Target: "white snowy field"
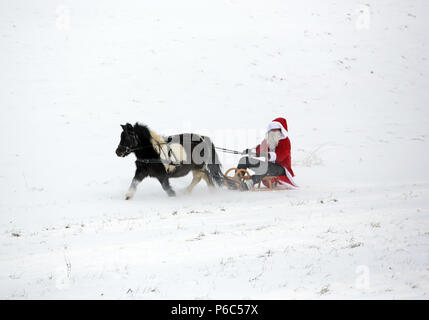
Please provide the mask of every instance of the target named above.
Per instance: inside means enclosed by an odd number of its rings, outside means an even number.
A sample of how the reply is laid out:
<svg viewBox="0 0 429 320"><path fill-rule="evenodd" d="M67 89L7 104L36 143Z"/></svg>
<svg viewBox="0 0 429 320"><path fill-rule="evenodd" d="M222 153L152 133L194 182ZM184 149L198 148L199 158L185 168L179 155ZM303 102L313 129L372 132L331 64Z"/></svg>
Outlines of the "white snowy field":
<svg viewBox="0 0 429 320"><path fill-rule="evenodd" d="M0 299L337 299L428 299L429 286L429 1L423 0L333 1L245 0L71 1L0 0ZM134 172L134 156L119 158L114 154L123 123L142 121L161 134L193 132L209 135L217 146L240 150L258 144L269 121L279 116L287 118L298 190L270 192L235 192L222 189L210 192L202 182L190 196L183 194L192 177L170 180L178 196L170 199L155 179L144 179L132 201L123 200ZM237 164L239 157L219 153L224 170Z"/></svg>

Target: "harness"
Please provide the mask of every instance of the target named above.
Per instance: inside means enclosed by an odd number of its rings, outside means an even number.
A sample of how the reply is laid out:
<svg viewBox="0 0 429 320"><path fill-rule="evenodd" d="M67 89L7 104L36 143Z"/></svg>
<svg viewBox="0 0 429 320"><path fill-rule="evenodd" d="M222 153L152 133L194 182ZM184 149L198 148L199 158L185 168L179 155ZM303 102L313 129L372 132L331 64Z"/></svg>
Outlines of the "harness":
<svg viewBox="0 0 429 320"><path fill-rule="evenodd" d="M166 154L165 150L161 147L161 143L157 141L156 143L158 147L158 151L160 154L162 153L165 159L162 158L158 159L138 159L135 161L147 164L154 163L158 163L170 165L175 166L183 165L183 161L179 161L174 152L171 148L168 148L168 154ZM141 149L150 148L153 146L147 146L145 147L141 147ZM170 155L172 155L174 159L174 161L170 160L171 159ZM168 143L162 143L162 145L167 145L168 147Z"/></svg>
<svg viewBox="0 0 429 320"><path fill-rule="evenodd" d="M148 164L155 163L165 164L175 166L183 165L183 161L179 161L174 152L171 148L168 148L168 155L161 145L168 145L168 143L161 143L157 141L156 142L158 148L158 152L160 155L160 159L136 159L136 163L137 162ZM152 145L146 146L135 147L131 147L119 144L120 147L124 148L127 153L129 153L140 150L149 149L154 147ZM141 143L140 142L137 135L132 136L135 140L137 146ZM171 160L171 155L174 160ZM162 156L164 157L163 160Z"/></svg>
<svg viewBox="0 0 429 320"><path fill-rule="evenodd" d="M170 147L167 152L160 145L168 145L168 143L161 143L156 141L158 148L158 153L163 155L165 159L149 159L136 159L136 163L137 162L148 164L155 163L165 164L175 166L183 165L183 161L179 161L174 152ZM149 146L137 147L131 148L127 146L119 144L122 148L124 148L128 154L129 153L139 150L141 150L149 148L153 148L153 145ZM214 148L225 153L245 155L246 153L241 152L224 148L216 147ZM259 156L264 156L267 154L263 152L258 154L249 152L248 155ZM133 136L139 146L140 142L138 136ZM174 161L169 159L174 158ZM205 141L203 137L202 136L202 140Z"/></svg>

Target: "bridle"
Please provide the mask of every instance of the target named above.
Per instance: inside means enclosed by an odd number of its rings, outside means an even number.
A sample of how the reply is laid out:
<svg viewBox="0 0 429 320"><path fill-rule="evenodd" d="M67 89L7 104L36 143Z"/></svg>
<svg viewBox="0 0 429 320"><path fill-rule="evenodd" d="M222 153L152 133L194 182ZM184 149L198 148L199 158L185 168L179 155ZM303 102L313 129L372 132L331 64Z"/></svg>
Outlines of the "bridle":
<svg viewBox="0 0 429 320"><path fill-rule="evenodd" d="M183 164L181 160L180 162L176 157L176 156L173 151L172 154L173 158L174 156L175 161L169 160L167 155L165 151L161 146L162 145L168 145L168 143L163 142L165 143L156 142L156 143L158 147L158 152L163 154L165 158L166 159L159 158L161 159L137 159L136 162L147 164L157 163L170 165L174 166L178 166ZM153 145L145 146L138 146L140 145L140 141L138 137L135 133L130 134L129 132L128 134L134 141L135 147L130 147L125 145L119 144L118 147L120 147L124 149L127 155L134 151L141 150L149 148L153 148Z"/></svg>
<svg viewBox="0 0 429 320"><path fill-rule="evenodd" d="M120 144L117 146L124 148L126 153L128 154L134 151L141 150L141 149L145 149L147 147L138 147L140 143L140 142L137 135L134 133L132 134L128 133L128 135L134 139L136 147L131 147Z"/></svg>
<svg viewBox="0 0 429 320"><path fill-rule="evenodd" d="M126 153L128 154L134 151L140 150L145 148L144 147L140 147L130 148L130 147L119 144L118 146L124 148Z"/></svg>
<svg viewBox="0 0 429 320"><path fill-rule="evenodd" d="M135 151L149 148L153 148L153 146L151 145L147 146L143 146L137 147L140 145L140 141L138 137L135 133L132 134L128 133L128 135L132 137L135 141L135 143L136 147L130 147L125 145L119 144L118 147L120 147L124 148L126 153L128 154ZM161 148L161 144L164 145L168 144L166 143L161 143L157 142L157 144L160 150L162 150Z"/></svg>

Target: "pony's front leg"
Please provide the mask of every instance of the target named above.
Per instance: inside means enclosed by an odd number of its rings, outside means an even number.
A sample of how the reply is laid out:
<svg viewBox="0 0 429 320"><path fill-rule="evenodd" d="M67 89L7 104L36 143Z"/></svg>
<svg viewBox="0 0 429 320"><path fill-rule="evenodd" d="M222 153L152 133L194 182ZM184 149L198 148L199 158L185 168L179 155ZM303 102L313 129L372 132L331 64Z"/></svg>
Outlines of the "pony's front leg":
<svg viewBox="0 0 429 320"><path fill-rule="evenodd" d="M158 178L159 182L160 182L163 189L167 192L168 196L170 196L171 197L176 195L174 191L170 185L169 183L169 179L166 177L161 177L163 178Z"/></svg>
<svg viewBox="0 0 429 320"><path fill-rule="evenodd" d="M148 175L147 171L139 168L136 169L135 175L127 192L125 198L127 200L129 200L133 198L137 188L138 184Z"/></svg>

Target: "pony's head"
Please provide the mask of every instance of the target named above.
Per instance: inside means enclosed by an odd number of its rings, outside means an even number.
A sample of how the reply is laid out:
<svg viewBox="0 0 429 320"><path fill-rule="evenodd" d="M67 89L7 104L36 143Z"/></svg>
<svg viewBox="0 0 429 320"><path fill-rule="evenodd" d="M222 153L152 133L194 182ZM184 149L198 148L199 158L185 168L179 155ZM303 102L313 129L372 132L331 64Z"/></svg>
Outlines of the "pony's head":
<svg viewBox="0 0 429 320"><path fill-rule="evenodd" d="M116 153L118 157L125 157L135 150L139 147L139 140L137 134L134 129L134 128L131 124L127 123L126 125L121 125L121 126L123 130L121 134L121 139L119 144L116 150Z"/></svg>

